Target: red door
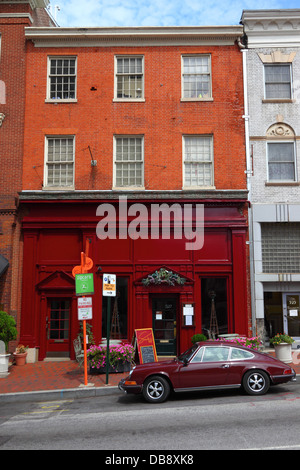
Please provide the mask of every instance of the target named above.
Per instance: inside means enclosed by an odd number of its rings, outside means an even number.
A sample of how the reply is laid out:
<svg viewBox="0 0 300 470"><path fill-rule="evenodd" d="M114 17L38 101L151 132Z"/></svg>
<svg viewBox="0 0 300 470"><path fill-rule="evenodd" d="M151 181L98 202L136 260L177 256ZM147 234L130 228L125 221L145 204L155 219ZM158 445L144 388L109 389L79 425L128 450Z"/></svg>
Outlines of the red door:
<svg viewBox="0 0 300 470"><path fill-rule="evenodd" d="M63 356L70 351L70 329L71 307L71 298L52 298L48 300L48 307L46 323L47 327L47 353L62 353Z"/></svg>

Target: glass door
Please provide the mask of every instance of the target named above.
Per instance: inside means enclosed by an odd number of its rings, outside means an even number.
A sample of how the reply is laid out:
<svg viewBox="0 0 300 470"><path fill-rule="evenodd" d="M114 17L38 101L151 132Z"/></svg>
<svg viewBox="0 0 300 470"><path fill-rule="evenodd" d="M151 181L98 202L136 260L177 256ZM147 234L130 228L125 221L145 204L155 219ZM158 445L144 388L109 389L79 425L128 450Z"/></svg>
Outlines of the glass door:
<svg viewBox="0 0 300 470"><path fill-rule="evenodd" d="M300 313L299 315L300 307L300 293L283 293L283 320L284 332L295 339L300 339Z"/></svg>
<svg viewBox="0 0 300 470"><path fill-rule="evenodd" d="M170 298L164 297L156 297L152 299L153 325L153 331L157 355L176 355L176 328L177 306L177 299L174 297Z"/></svg>
<svg viewBox="0 0 300 470"><path fill-rule="evenodd" d="M54 298L48 300L48 309L46 322L47 334L47 353L63 353L65 356L70 350L70 320L71 300L64 298Z"/></svg>

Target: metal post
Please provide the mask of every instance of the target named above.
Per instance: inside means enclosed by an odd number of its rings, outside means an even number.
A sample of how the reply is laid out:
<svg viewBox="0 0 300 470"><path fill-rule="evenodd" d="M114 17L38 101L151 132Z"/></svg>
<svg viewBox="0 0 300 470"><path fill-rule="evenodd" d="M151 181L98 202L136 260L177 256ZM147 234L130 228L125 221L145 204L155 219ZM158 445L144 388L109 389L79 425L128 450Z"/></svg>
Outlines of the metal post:
<svg viewBox="0 0 300 470"><path fill-rule="evenodd" d="M109 368L109 350L110 324L110 314L111 302L111 298L109 297L107 297L107 341L106 360L106 384L108 384Z"/></svg>

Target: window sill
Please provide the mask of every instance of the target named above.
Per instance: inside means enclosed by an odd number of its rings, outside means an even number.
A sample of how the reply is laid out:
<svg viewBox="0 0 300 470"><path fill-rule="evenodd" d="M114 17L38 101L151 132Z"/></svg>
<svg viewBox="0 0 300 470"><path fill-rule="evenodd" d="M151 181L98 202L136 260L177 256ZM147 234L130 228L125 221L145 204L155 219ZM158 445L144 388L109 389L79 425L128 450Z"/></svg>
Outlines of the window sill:
<svg viewBox="0 0 300 470"><path fill-rule="evenodd" d="M145 190L145 187L143 186L135 186L121 187L117 187L113 186L112 189L114 191L141 191Z"/></svg>
<svg viewBox="0 0 300 470"><path fill-rule="evenodd" d="M262 103L295 103L295 100L293 99L283 99L277 98L279 99L262 99Z"/></svg>
<svg viewBox="0 0 300 470"><path fill-rule="evenodd" d="M216 187L214 186L187 186L189 187L183 186L182 189L183 191L187 191L204 190L216 190Z"/></svg>
<svg viewBox="0 0 300 470"><path fill-rule="evenodd" d="M41 190L46 191L75 191L75 187L73 186L58 187L50 186L45 186L41 188L43 189Z"/></svg>
<svg viewBox="0 0 300 470"><path fill-rule="evenodd" d="M283 182L278 181L274 182L265 182L265 186L300 186L300 182L290 181L292 182Z"/></svg>
<svg viewBox="0 0 300 470"><path fill-rule="evenodd" d="M211 97L207 98L198 98L194 97L196 98L181 98L180 102L212 102L215 100Z"/></svg>
<svg viewBox="0 0 300 470"><path fill-rule="evenodd" d="M145 102L145 99L143 98L115 98L114 97L113 102L119 102L123 103L130 102Z"/></svg>
<svg viewBox="0 0 300 470"><path fill-rule="evenodd" d="M58 104L59 103L77 103L77 99L46 99L45 102L46 103Z"/></svg>

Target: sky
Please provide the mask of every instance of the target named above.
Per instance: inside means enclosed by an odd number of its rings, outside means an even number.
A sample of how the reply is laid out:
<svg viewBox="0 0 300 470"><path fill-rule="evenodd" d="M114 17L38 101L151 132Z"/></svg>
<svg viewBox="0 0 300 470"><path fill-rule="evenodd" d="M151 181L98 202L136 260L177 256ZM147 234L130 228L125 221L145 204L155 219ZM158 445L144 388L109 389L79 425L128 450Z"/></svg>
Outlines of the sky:
<svg viewBox="0 0 300 470"><path fill-rule="evenodd" d="M192 26L223 25L235 25L239 24L243 10L300 8L300 0L248 0L242 1L228 0L134 0L51 0L51 12L60 27L110 27L117 26L121 27L128 26Z"/></svg>

